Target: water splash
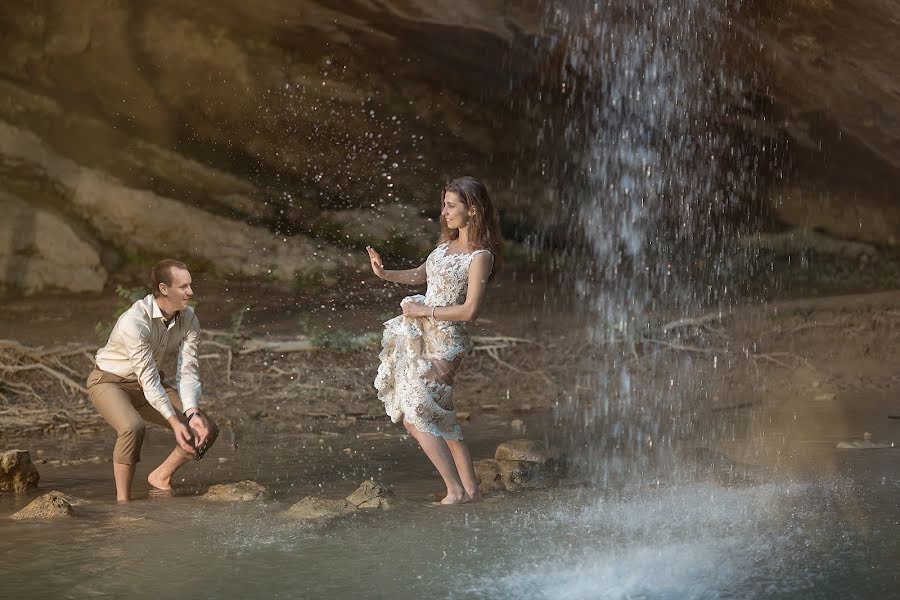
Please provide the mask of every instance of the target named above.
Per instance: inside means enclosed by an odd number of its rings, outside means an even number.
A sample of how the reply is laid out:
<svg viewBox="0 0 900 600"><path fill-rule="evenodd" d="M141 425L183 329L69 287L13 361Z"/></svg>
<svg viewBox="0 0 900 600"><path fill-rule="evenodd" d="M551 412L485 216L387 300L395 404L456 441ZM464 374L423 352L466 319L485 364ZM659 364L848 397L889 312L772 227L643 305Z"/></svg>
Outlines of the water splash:
<svg viewBox="0 0 900 600"><path fill-rule="evenodd" d="M582 385L594 392L588 402L571 401L559 412L564 429L571 433L577 469L595 480L606 480L612 471L635 468L653 478L660 465L670 471L673 442L693 427L689 406L706 393L696 370L717 368L718 356L684 356L672 361L646 359L648 342L666 319L729 309L736 300L736 290L747 275L748 255L736 248L736 238L754 225L760 149L743 138L742 122L753 112L742 82L728 62L726 49L736 40L730 17L740 2L633 0L562 0L554 4L545 22L553 43L551 66L543 83L557 109L546 119L539 141L545 160L544 170L562 201L556 226L566 229L570 244L563 279L574 287L590 320L591 363Z"/></svg>

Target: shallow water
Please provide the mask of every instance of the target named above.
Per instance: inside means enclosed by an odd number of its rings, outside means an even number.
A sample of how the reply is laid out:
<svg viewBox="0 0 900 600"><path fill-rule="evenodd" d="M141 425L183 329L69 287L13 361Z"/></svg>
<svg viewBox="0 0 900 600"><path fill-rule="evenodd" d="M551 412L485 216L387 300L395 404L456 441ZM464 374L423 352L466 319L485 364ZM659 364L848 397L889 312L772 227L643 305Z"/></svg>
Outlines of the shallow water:
<svg viewBox="0 0 900 600"><path fill-rule="evenodd" d="M817 428L815 438L789 430L795 416L780 409L764 419L770 430L781 429L783 442L763 444L783 460L776 470L758 468L760 484L729 488L704 481L668 482L635 489L568 488L491 499L479 506L431 507L427 500L440 486L416 448L392 426L362 426L348 432L275 434L260 429L233 440L226 430L215 452L199 464L186 467L178 496L167 498L150 497L120 507L113 502L110 464L53 467L40 465L43 490L57 489L86 500L75 518L54 523L0 521L0 552L9 558L0 569L4 592L69 598L95 596L222 598L247 596L281 598L323 597L564 598L892 597L900 587L900 450L836 451L830 432ZM345 520L322 524L304 524L281 519L279 513L309 492L342 498L368 475L392 485L398 498L394 511L361 512ZM194 497L210 484L250 477L275 490L276 500L265 504L211 504ZM481 416L466 429L476 458L489 455L496 442L516 436L503 418ZM153 430L141 476L168 451L168 434ZM102 436L70 443L68 456L95 454L112 443ZM0 515L8 515L26 500L0 497ZM541 416L529 421L530 435L539 437Z"/></svg>

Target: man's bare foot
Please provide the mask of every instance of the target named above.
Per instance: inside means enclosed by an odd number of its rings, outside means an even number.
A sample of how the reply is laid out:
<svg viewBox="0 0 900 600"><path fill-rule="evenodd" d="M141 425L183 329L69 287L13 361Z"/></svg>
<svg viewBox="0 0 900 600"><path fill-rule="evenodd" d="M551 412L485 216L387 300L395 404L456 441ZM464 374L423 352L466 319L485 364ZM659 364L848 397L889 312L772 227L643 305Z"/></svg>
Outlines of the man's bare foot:
<svg viewBox="0 0 900 600"><path fill-rule="evenodd" d="M156 471L152 471L148 476L147 480L150 485L154 488L158 490L168 491L172 489L171 486L171 478L164 478L159 475Z"/></svg>
<svg viewBox="0 0 900 600"><path fill-rule="evenodd" d="M473 493L467 492L469 498L469 502L474 503L478 503L482 501L483 497L479 490Z"/></svg>

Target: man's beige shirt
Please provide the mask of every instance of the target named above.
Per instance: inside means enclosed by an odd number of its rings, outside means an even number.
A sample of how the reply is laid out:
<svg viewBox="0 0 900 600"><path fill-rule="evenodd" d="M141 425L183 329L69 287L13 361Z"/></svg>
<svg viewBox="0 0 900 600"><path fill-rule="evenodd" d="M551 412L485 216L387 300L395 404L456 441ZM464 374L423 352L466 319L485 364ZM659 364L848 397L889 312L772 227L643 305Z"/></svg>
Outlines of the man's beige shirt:
<svg viewBox="0 0 900 600"><path fill-rule="evenodd" d="M119 317L111 333L107 344L96 353L96 364L99 369L124 378L136 378L140 383L147 400L166 420L176 412L168 398L160 379L159 366L170 351L178 351L176 385L184 411L198 407L201 390L198 356L201 326L191 306L179 313L168 325L164 325L164 317L152 294L135 303Z"/></svg>

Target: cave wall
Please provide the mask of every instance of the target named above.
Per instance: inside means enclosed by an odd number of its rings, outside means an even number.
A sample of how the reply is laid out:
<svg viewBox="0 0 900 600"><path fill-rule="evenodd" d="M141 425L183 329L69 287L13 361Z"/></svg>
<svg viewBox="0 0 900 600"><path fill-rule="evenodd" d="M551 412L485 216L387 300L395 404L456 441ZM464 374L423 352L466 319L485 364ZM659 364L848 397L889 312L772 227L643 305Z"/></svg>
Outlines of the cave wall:
<svg viewBox="0 0 900 600"><path fill-rule="evenodd" d="M373 241L400 253L421 254L433 242L440 184L456 174L483 175L503 207L504 222L539 229L543 210L554 210L552 192L541 188L539 129L542 69L554 68L552 33L544 23L547 4L521 1L450 2L427 0L352 2L262 0L251 4L234 2L87 0L75 3L36 1L0 4L0 191L18 216L0 221L0 276L5 287L33 292L50 287L99 290L128 257L177 255L208 266L222 276L264 276L286 281L356 264L352 252ZM735 125L762 144L779 144L782 153L763 193L780 226L814 227L838 237L894 246L900 236L900 209L893 197L900 175L900 4L888 0L745 1L734 16L734 62L745 69L746 93L763 105L755 123ZM16 231L47 226L49 216L78 240L77 265L97 275L69 284L59 252L13 243ZM43 265L40 278L28 275L30 262ZM58 264L58 279L48 266Z"/></svg>

